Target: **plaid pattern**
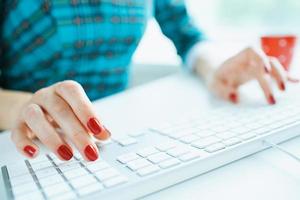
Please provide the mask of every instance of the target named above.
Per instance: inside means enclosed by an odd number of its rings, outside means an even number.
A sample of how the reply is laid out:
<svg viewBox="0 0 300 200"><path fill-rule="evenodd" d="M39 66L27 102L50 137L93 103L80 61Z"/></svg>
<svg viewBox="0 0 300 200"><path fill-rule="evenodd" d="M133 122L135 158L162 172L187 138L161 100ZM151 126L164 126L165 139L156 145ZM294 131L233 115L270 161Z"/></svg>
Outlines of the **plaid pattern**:
<svg viewBox="0 0 300 200"><path fill-rule="evenodd" d="M0 6L2 10L1 23L2 30L1 35L1 87L14 90L35 91L59 81L70 79L75 80L82 84L88 95L92 100L103 97L122 90L127 86L129 70L131 58L143 34L148 17L152 14L152 8L154 8L154 14L162 29L163 33L173 41L180 56L184 59L186 53L192 45L202 39L202 34L192 24L188 16L183 0L50 0L1 0Z"/></svg>

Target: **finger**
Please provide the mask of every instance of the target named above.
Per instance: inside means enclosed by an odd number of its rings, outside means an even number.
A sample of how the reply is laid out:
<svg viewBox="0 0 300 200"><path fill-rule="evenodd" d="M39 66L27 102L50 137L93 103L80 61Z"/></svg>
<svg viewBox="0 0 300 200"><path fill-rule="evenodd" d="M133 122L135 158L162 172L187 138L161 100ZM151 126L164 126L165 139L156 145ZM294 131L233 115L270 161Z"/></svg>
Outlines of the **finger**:
<svg viewBox="0 0 300 200"><path fill-rule="evenodd" d="M269 84L265 78L262 74L261 74L257 76L257 80L259 83L259 84L263 91L268 103L272 105L277 103L275 99L272 91L269 85Z"/></svg>
<svg viewBox="0 0 300 200"><path fill-rule="evenodd" d="M32 140L28 138L28 134L30 131L26 126L25 124L20 124L19 126L13 129L11 135L11 139L15 145L17 149L20 153L28 158L34 158L38 155L39 151L39 147L35 144L34 144Z"/></svg>
<svg viewBox="0 0 300 200"><path fill-rule="evenodd" d="M56 122L62 130L72 142L76 147L84 158L89 161L93 161L98 159L98 150L92 139L75 115L69 105L60 97L54 94L51 94L50 97L45 96L44 98L37 99L39 105L41 105L51 116Z"/></svg>
<svg viewBox="0 0 300 200"><path fill-rule="evenodd" d="M237 89L237 88L227 84L224 84L224 81L216 81L213 87L214 93L218 96L223 99L231 102L235 104L237 104L239 101L239 95Z"/></svg>
<svg viewBox="0 0 300 200"><path fill-rule="evenodd" d="M23 118L27 125L36 135L43 144L49 149L57 155L60 159L65 160L69 160L73 157L73 153L71 147L64 141L62 139L51 125L47 120L41 108L36 104L29 104L25 109L23 113Z"/></svg>
<svg viewBox="0 0 300 200"><path fill-rule="evenodd" d="M286 87L285 85L285 81L278 68L278 67L282 67L283 68L279 62L274 58L270 58L271 69L270 72L271 77L273 77L275 79L279 89L283 91L284 91Z"/></svg>
<svg viewBox="0 0 300 200"><path fill-rule="evenodd" d="M81 86L81 85L74 81L63 81L65 82L58 83L55 87L55 92L67 102L70 106L74 112L77 117L85 127L85 128L93 133L95 137L99 139L104 140L110 137L110 132L101 124L99 119L97 117L93 109L92 104Z"/></svg>

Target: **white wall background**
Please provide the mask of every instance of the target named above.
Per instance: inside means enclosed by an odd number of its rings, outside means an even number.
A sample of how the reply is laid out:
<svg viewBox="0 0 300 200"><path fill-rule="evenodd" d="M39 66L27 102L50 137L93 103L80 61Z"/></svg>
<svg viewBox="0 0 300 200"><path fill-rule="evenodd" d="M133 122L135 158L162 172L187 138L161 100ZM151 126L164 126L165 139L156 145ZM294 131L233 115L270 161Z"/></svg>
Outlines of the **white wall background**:
<svg viewBox="0 0 300 200"><path fill-rule="evenodd" d="M300 29L299 23L300 21L300 0L253 0L249 1L241 0L186 0L188 8L192 17L194 18L196 24L206 32L212 40L219 41L240 41L251 40L265 34L287 34L285 33L300 34ZM176 65L180 64L180 60L176 55L174 47L170 41L164 37L162 35L158 26L154 20L151 20L148 25L146 32L142 41L133 58L133 62L139 64L147 64Z"/></svg>

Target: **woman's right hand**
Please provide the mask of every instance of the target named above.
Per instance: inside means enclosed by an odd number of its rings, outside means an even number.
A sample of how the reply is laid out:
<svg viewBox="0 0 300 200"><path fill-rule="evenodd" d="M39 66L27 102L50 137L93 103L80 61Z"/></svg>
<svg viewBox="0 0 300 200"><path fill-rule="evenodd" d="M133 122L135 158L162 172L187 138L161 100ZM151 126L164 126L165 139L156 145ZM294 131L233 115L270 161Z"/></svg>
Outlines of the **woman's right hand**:
<svg viewBox="0 0 300 200"><path fill-rule="evenodd" d="M33 142L33 138L37 137L42 143L62 160L70 160L73 156L73 150L65 138L73 144L84 158L88 161L95 161L98 157L98 149L92 139L92 137L102 140L108 139L111 134L100 122L93 109L92 104L88 98L80 84L74 81L67 81L60 82L46 88L41 89L34 94L21 110L13 128L11 137L17 148L21 153L29 158L33 158L37 156L40 148Z"/></svg>

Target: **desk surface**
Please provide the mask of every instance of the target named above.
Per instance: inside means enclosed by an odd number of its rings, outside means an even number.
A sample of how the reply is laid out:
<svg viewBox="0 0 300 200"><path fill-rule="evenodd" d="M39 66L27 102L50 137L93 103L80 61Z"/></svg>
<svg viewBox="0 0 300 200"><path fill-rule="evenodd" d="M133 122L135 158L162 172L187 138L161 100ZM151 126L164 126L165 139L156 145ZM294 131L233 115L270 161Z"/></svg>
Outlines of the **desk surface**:
<svg viewBox="0 0 300 200"><path fill-rule="evenodd" d="M168 199L241 199L246 200L251 199L296 200L300 200L300 163L295 161L275 149L270 149L248 157L213 171L146 197L145 200ZM187 116L202 112L221 103L210 96L198 80L186 74L178 74L160 80L147 85L135 88L123 93L95 102L95 108L106 125L112 130L112 134L116 134L120 135L132 130L151 126L153 124L161 122L171 118L175 118ZM22 157L18 155L9 138L9 132L0 135L0 144L1 148L0 157L0 165L4 165ZM288 149L296 154L300 155L300 137L282 144ZM259 91L255 97L250 102L244 101L247 106L260 105L264 105L264 99ZM193 104L193 109L186 109L192 106Z"/></svg>

